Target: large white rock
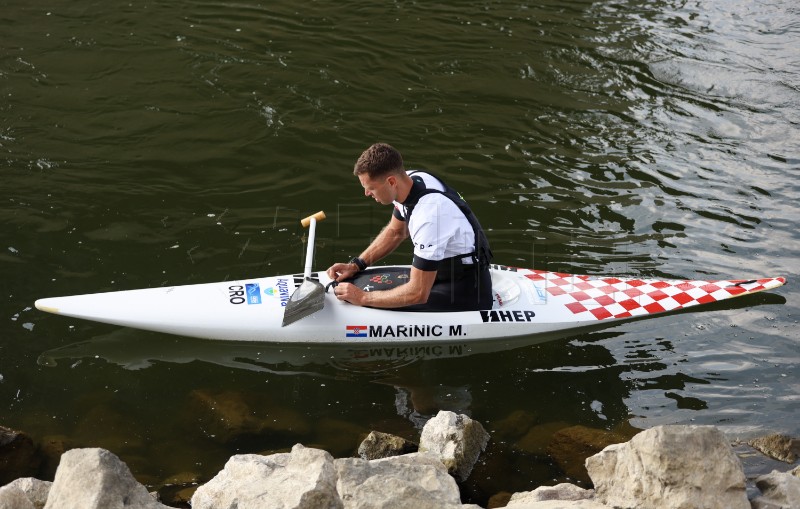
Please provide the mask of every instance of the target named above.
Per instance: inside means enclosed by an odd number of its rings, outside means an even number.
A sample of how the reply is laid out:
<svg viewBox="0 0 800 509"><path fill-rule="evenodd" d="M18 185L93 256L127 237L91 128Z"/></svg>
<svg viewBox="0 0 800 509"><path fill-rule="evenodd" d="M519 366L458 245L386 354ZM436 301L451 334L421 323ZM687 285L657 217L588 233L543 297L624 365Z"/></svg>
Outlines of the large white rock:
<svg viewBox="0 0 800 509"><path fill-rule="evenodd" d="M790 473L782 473L775 471L759 477L756 481L756 485L763 494L752 502L752 509L795 509L800 508L800 478L796 477Z"/></svg>
<svg viewBox="0 0 800 509"><path fill-rule="evenodd" d="M283 453L266 456L252 454L231 456L222 471L206 484L198 488L191 500L192 509L340 509L344 506L336 491L336 476L332 456L324 450L306 448L297 443L290 453Z"/></svg>
<svg viewBox="0 0 800 509"><path fill-rule="evenodd" d="M334 462L338 478L337 488L346 509L438 509L461 508L459 489L453 477L449 475L446 468L435 455L428 453L414 453L406 455L368 461L357 458L348 458L338 459Z"/></svg>
<svg viewBox="0 0 800 509"><path fill-rule="evenodd" d="M597 501L617 508L656 509L682 509L693 508L716 509L750 509L745 488L745 477L740 463L722 432L713 426L659 426L640 433L627 443L612 445L586 460L587 469L595 487Z"/></svg>
<svg viewBox="0 0 800 509"><path fill-rule="evenodd" d="M75 449L65 452L62 456L44 509L165 509L168 507L159 503L150 495L145 487L136 481L129 469L116 455L104 449L92 448L88 449Z"/></svg>
<svg viewBox="0 0 800 509"><path fill-rule="evenodd" d="M485 448L489 439L489 435L480 423L464 415L459 415L449 411L441 411L426 423L421 434L419 452L430 452L437 456L455 478L460 481L467 480L480 454Z"/></svg>

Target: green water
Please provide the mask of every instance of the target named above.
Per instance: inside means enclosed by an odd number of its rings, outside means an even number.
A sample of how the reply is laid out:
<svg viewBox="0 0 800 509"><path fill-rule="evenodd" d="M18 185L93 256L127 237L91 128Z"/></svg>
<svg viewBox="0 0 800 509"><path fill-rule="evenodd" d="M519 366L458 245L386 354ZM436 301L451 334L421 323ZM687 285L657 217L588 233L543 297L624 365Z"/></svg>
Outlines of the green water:
<svg viewBox="0 0 800 509"><path fill-rule="evenodd" d="M566 478L545 450L497 432L498 423L520 409L532 417L543 442L554 430L577 424L610 429L674 423L716 424L733 436L800 432L800 334L796 284L800 262L797 226L800 165L799 9L789 0L760 5L745 1L563 2L462 1L452 5L416 2L38 2L0 1L0 363L0 424L24 430L40 441L60 437L71 446L106 446L127 461L140 479L154 487L182 471L208 480L233 453L285 449L298 442L325 448L338 457L352 454L363 433L373 428L415 438L423 421L443 408L469 414L495 434L465 493L480 504L497 491L523 491ZM712 279L784 275L790 282L778 291L701 312L668 316L544 343L413 359L391 351L372 364L344 362L338 352L299 352L266 345L228 345L123 329L44 314L32 309L35 298L300 272L304 237L296 218L324 208L331 218L318 228L317 268L357 254L388 219L390 211L365 199L350 169L362 150L377 140L400 148L409 166L430 168L463 193L485 226L498 263L578 273ZM199 402L209 395L242 401L261 422L259 430L229 438L210 428ZM409 264L409 246L386 261Z"/></svg>

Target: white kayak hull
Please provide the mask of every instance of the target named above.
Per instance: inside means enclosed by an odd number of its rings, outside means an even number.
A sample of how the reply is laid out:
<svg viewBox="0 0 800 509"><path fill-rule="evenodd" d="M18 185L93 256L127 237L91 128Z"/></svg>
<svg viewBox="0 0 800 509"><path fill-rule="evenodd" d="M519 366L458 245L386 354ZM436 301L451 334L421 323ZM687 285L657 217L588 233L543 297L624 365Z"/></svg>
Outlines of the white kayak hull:
<svg viewBox="0 0 800 509"><path fill-rule="evenodd" d="M41 299L35 302L37 309L66 316L128 327L206 339L283 343L361 344L462 342L543 334L606 324L668 312L776 288L786 283L782 277L747 280L701 281L582 276L494 265L492 269L494 304L491 310L455 312L412 312L363 308L339 301L332 292L325 294L324 309L282 328L285 305L302 279L300 275L277 276L235 281L134 290ZM324 286L331 281L324 272L315 275ZM393 267L385 267L389 276Z"/></svg>

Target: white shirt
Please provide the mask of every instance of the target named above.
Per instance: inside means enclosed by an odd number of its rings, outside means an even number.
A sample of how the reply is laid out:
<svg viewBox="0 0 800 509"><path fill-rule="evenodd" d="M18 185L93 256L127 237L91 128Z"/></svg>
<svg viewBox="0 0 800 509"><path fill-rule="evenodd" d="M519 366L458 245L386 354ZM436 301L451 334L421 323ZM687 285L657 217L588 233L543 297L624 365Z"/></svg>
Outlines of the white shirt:
<svg viewBox="0 0 800 509"><path fill-rule="evenodd" d="M411 239L414 244L414 254L416 258L437 262L450 257L470 254L475 251L475 234L468 220L455 203L443 194L437 193L430 193L421 197L414 208L408 228ZM427 188L444 191L442 184L433 176L417 170L412 177L421 177ZM394 204L399 216L405 221L405 207L395 200ZM464 258L463 263L472 263L471 258Z"/></svg>

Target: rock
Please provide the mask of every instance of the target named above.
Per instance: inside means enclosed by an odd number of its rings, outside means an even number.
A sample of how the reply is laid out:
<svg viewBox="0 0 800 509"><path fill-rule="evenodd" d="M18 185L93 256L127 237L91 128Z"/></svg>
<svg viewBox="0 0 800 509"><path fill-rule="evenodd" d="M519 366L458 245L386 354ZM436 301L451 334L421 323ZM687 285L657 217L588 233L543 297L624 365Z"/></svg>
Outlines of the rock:
<svg viewBox="0 0 800 509"><path fill-rule="evenodd" d="M371 431L367 437L362 441L358 448L358 454L361 459L367 460L371 460L413 453L418 451L418 445L401 437L375 431Z"/></svg>
<svg viewBox="0 0 800 509"><path fill-rule="evenodd" d="M693 507L708 509L750 509L745 488L745 477L741 466L723 433L713 426L659 426L640 433L627 443L612 445L586 460L586 465L596 491L596 501L610 506L622 508L646 508L673 509Z"/></svg>
<svg viewBox="0 0 800 509"><path fill-rule="evenodd" d="M82 414L70 438L77 444L90 444L94 447L113 451L117 454L124 454L130 466L130 453L135 453L145 448L145 441L141 434L134 432L130 416L124 413L117 407L109 402L94 405Z"/></svg>
<svg viewBox="0 0 800 509"><path fill-rule="evenodd" d="M768 436L756 438L747 442L750 446L758 450L764 454L772 458L789 463L794 463L797 459L800 452L800 440L794 439L788 436L780 434L774 434Z"/></svg>
<svg viewBox="0 0 800 509"><path fill-rule="evenodd" d="M13 487L18 489L23 492L32 504L35 509L43 509L46 503L52 484L53 483L29 477L30 478L20 478L8 484L7 487Z"/></svg>
<svg viewBox="0 0 800 509"><path fill-rule="evenodd" d="M42 464L40 468L39 476L45 479L53 479L55 475L62 454L71 448L69 440L66 436L60 435L51 435L43 438L39 444L39 451L42 458Z"/></svg>
<svg viewBox="0 0 800 509"><path fill-rule="evenodd" d="M309 432L310 426L298 412L286 408L271 406L268 410L257 412L253 409L262 407L258 401L253 401L241 393L233 391L212 392L201 390L195 390L190 394L191 414L195 416L211 438L220 443L229 443L242 436L266 433L283 433L291 436L304 435Z"/></svg>
<svg viewBox="0 0 800 509"><path fill-rule="evenodd" d="M774 471L769 474L761 476L756 480L756 485L762 493L762 496L757 498L752 501L752 509L797 509L800 505L800 478L796 477L790 473L783 473Z"/></svg>
<svg viewBox="0 0 800 509"><path fill-rule="evenodd" d="M514 509L613 509L608 506L592 500L564 501L550 500L548 501L539 501L527 502L506 506ZM642 509L646 508L638 508Z"/></svg>
<svg viewBox="0 0 800 509"><path fill-rule="evenodd" d="M354 455L358 447L358 438L364 435L367 430L361 426L347 421L329 418L322 418L316 425L315 434L316 442L320 444L320 448L325 450L335 457L349 457Z"/></svg>
<svg viewBox="0 0 800 509"><path fill-rule="evenodd" d="M542 486L530 492L517 493L513 494L508 506L511 507L533 502L539 502L555 500L560 501L568 501L589 500L593 498L595 493L594 490L590 490L584 489L572 484L562 483L555 486Z"/></svg>
<svg viewBox="0 0 800 509"><path fill-rule="evenodd" d="M14 486L7 485L7 486L0 487L0 509L36 509L36 508L26 494L18 488Z"/></svg>
<svg viewBox="0 0 800 509"><path fill-rule="evenodd" d="M481 424L465 415L460 415L447 411L441 411L426 423L421 434L420 445L420 452L431 452L437 456L457 480L463 481L468 478L480 454L485 448L490 437Z"/></svg>
<svg viewBox="0 0 800 509"><path fill-rule="evenodd" d="M429 453L412 453L412 454L370 461L354 458L337 459L334 463L338 477L337 488L346 509L438 509L461 508L460 495L456 482L436 455Z"/></svg>
<svg viewBox="0 0 800 509"><path fill-rule="evenodd" d="M798 466L790 472L790 473L796 477L800 478L800 466Z"/></svg>
<svg viewBox="0 0 800 509"><path fill-rule="evenodd" d="M516 410L504 418L492 424L490 428L495 435L495 438L514 440L524 436L533 427L537 420L536 415L524 410Z"/></svg>
<svg viewBox="0 0 800 509"><path fill-rule="evenodd" d="M73 449L63 454L44 509L108 509L124 507L130 509L162 509L166 507L153 499L145 487L137 482L126 465L115 454L103 449Z"/></svg>
<svg viewBox="0 0 800 509"><path fill-rule="evenodd" d="M16 479L36 475L41 462L36 452L36 448L31 438L23 432L0 426L0 487Z"/></svg>
<svg viewBox="0 0 800 509"><path fill-rule="evenodd" d="M565 474L570 478L589 485L591 481L585 467L585 459L601 451L609 445L625 442L630 438L619 434L600 429L595 429L580 425L563 428L554 434L547 450L549 454Z"/></svg>
<svg viewBox="0 0 800 509"><path fill-rule="evenodd" d="M233 456L211 481L197 489L191 500L192 509L259 509L267 507L278 509L302 508L315 509L339 509L343 507L342 502L336 491L336 473L331 455L325 451L304 447L297 443L290 453L282 453L264 456L250 454Z"/></svg>
<svg viewBox="0 0 800 509"><path fill-rule="evenodd" d="M570 427L570 423L559 421L554 421L534 426L515 444L515 448L527 453L543 457L547 456L547 450L552 441L552 437L560 430Z"/></svg>
<svg viewBox="0 0 800 509"><path fill-rule="evenodd" d="M513 494L505 491L500 492L496 493L489 498L487 505L487 509L496 509L506 507L510 500Z"/></svg>

